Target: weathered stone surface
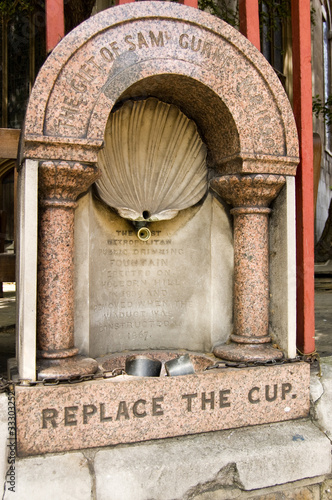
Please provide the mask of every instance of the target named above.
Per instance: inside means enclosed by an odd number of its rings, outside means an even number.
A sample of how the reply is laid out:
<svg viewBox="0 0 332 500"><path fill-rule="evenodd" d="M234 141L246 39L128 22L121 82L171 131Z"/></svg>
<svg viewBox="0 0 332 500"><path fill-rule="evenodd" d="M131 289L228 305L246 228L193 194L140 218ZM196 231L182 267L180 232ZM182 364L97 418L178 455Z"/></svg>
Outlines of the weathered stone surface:
<svg viewBox="0 0 332 500"><path fill-rule="evenodd" d="M269 243L270 255L269 253L270 260L269 264L270 272L270 296L269 311L270 333L273 339L286 353L289 358L295 358L297 353L296 348L296 314L293 313L296 311L296 240L295 236L296 232L295 227L295 180L292 176L287 176L285 185L273 203L269 224L270 239Z"/></svg>
<svg viewBox="0 0 332 500"><path fill-rule="evenodd" d="M65 455L30 458L16 461L16 468L17 478L16 482L15 493L8 490L5 495L4 500L16 499L37 500L74 500L78 499L87 500L91 498L92 481L90 475L87 461L83 454L79 453L70 453Z"/></svg>
<svg viewBox="0 0 332 500"><path fill-rule="evenodd" d="M207 434L198 436L154 442L133 446L123 446L97 452L95 460L96 486L98 500L108 500L112 490L112 500L132 500L134 491L136 500L185 500L194 498L193 494L197 490L199 500L228 500L237 496L224 496L224 492L216 492L218 488L229 487L231 492L235 485L245 490L253 490L328 473L331 464L329 440L310 422L297 421ZM252 495L259 498L259 492ZM204 494L204 484L207 488ZM303 498L313 499L309 496Z"/></svg>
<svg viewBox="0 0 332 500"><path fill-rule="evenodd" d="M317 396L321 393L317 391L318 387L315 392L316 392L315 415L321 428L326 432L327 436L332 437L332 421L331 417L332 413L332 357L328 357L324 358L321 358L321 365L322 375L320 379L320 383L323 391L319 398ZM315 385L318 386L317 382Z"/></svg>
<svg viewBox="0 0 332 500"><path fill-rule="evenodd" d="M178 377L132 377L125 375L103 381L95 381L72 385L26 387L16 386L17 438L18 442L17 449L20 456L148 440L286 420L307 416L309 409L309 366L306 362L295 365L287 365L234 369L223 369L206 371Z"/></svg>
<svg viewBox="0 0 332 500"><path fill-rule="evenodd" d="M226 341L232 329L233 248L232 244L231 223L223 206L210 194L202 206L181 211L174 220L151 223L152 238L144 243L137 238L134 227L127 221L95 200L81 200L77 215L76 248L75 260L76 264L75 340L84 353L94 357L127 349L184 349L210 351L216 342ZM91 332L87 340L87 331ZM84 295L89 297L88 303Z"/></svg>

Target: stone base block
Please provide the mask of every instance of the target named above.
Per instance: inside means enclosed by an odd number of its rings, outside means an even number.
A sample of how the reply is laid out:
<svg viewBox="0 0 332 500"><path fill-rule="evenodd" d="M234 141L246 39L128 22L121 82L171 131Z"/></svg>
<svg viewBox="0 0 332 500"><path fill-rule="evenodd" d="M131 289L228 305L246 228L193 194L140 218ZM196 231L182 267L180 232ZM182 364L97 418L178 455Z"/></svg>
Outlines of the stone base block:
<svg viewBox="0 0 332 500"><path fill-rule="evenodd" d="M10 490L8 483L3 500L15 500L19 499L34 500L79 500L91 500L92 480L89 469L88 461L82 453L67 453L69 454L43 457L34 457L21 460L17 460L15 465L16 477L13 490Z"/></svg>
<svg viewBox="0 0 332 500"><path fill-rule="evenodd" d="M27 387L16 386L17 438L18 456L23 456L149 440L287 420L307 416L309 409L309 386L310 370L307 362L265 367L215 369L195 374L176 377L133 377L122 375L112 379L69 385Z"/></svg>
<svg viewBox="0 0 332 500"><path fill-rule="evenodd" d="M321 476L331 471L330 441L310 421L295 421L203 434L203 435L145 443L133 446L123 446L98 451L95 457L96 493L98 500L108 500L111 494L112 500L132 500L134 491L135 500L191 500L224 500L248 498L271 500L290 498L313 499L310 495L299 496L306 490L300 488L300 495L284 493L296 485L290 483L304 479L317 477L317 484L323 480ZM262 489L276 486L281 485L279 493L270 496L267 491Z"/></svg>
<svg viewBox="0 0 332 500"><path fill-rule="evenodd" d="M319 486L324 480L324 475L331 471L330 441L309 421L297 420L286 422L162 440L90 451L72 452L64 454L22 458L17 458L15 492L6 489L3 499L64 500L88 499L109 500L175 500L229 500L233 499L276 500L294 499L317 500ZM327 479L322 486L322 500L329 500L331 482Z"/></svg>

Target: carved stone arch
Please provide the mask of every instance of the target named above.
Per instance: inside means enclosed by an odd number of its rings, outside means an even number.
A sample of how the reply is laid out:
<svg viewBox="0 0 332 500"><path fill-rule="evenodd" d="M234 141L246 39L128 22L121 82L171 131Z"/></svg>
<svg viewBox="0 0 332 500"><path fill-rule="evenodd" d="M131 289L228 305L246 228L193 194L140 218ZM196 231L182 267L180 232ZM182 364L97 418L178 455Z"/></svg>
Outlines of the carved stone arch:
<svg viewBox="0 0 332 500"><path fill-rule="evenodd" d="M178 106L187 116L195 121L208 150L208 164L213 170L209 184L224 200L233 205L235 270L234 305L235 328L231 339L245 347L228 354L224 350L219 354L242 359L273 359L279 356L270 345L269 318L269 275L268 226L269 206L285 184L287 176L294 176L298 160L298 143L294 118L286 95L274 71L259 51L235 29L213 16L185 6L168 2L136 2L108 9L89 19L66 36L53 51L40 71L29 100L21 145L21 158L27 160L21 172L23 190L29 190L23 180L29 170L33 173L31 180L36 193L37 176L39 203L37 342L39 378L77 376L96 369L96 361L80 357L74 343L74 251L74 211L77 197L88 189L98 177L98 154L103 147L106 124L113 108L123 100L151 96ZM34 378L35 365L31 365L28 336L19 354L21 378ZM295 342L288 348L288 309L282 319L283 323L280 343L294 356ZM274 265L287 281L289 260L287 256L282 273L280 262ZM283 226L288 233L294 233L292 223ZM21 223L22 232L29 233L28 224ZM37 251L30 250L32 262Z"/></svg>
<svg viewBox="0 0 332 500"><path fill-rule="evenodd" d="M238 154L240 150L240 138L233 118L229 110L219 96L203 83L197 79L181 74L178 70L177 74L171 73L149 76L134 83L125 89L116 102L142 97L155 97L164 102L174 104L184 112L186 116L195 122L202 138L207 147L208 155L208 166L215 169L218 165L222 165L223 158Z"/></svg>
<svg viewBox="0 0 332 500"><path fill-rule="evenodd" d="M296 129L291 109L282 87L272 68L254 46L232 27L211 15L177 4L150 2L147 4L132 4L109 9L87 20L59 43L40 71L30 98L26 118L23 152L25 158L52 158L94 162L100 149L109 112L117 101L133 89L142 96L149 95L162 79L172 80L173 94L170 98L180 101L178 83L197 81L202 93L197 92L193 100L206 102L201 115L207 114L212 129L222 130L234 124L233 143L228 148L211 144L210 156L214 164L223 172L257 172L294 174L298 155ZM184 94L181 103L186 107ZM219 128L224 117L224 127Z"/></svg>

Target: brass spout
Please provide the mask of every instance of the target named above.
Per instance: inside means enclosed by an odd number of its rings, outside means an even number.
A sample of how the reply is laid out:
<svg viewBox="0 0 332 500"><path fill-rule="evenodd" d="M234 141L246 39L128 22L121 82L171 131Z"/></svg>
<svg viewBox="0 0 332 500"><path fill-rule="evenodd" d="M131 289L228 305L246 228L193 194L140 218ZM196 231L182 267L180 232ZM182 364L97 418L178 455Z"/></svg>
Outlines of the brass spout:
<svg viewBox="0 0 332 500"><path fill-rule="evenodd" d="M139 221L132 221L132 223L136 231L137 237L142 241L147 241L149 240L151 236L151 232L149 228L147 227L148 223L148 221L141 220ZM143 216L145 214L144 213L148 213L143 211Z"/></svg>
<svg viewBox="0 0 332 500"><path fill-rule="evenodd" d="M149 240L151 236L151 232L149 228L145 226L143 227L141 227L137 232L137 236L141 241L145 241Z"/></svg>

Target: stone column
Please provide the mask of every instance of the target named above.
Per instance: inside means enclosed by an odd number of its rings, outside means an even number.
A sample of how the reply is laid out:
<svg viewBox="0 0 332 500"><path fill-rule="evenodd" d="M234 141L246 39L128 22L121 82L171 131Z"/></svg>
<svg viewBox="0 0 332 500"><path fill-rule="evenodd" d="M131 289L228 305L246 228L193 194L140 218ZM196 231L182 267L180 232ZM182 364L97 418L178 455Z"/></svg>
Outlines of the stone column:
<svg viewBox="0 0 332 500"><path fill-rule="evenodd" d="M95 360L78 355L78 350L74 345L74 214L77 196L86 191L99 175L96 167L75 163L49 161L40 163L38 172L39 184L38 260L37 293L37 371L39 379L50 378L62 378L73 377L95 372L97 368L97 364Z"/></svg>
<svg viewBox="0 0 332 500"><path fill-rule="evenodd" d="M253 175L227 175L211 180L211 187L224 199L234 207L231 211L234 217L234 331L230 338L231 344L217 346L213 351L216 356L225 359L237 361L263 361L281 358L283 353L271 345L271 338L269 334L269 231L268 218L271 211L268 207L285 183L284 176L264 174Z"/></svg>

